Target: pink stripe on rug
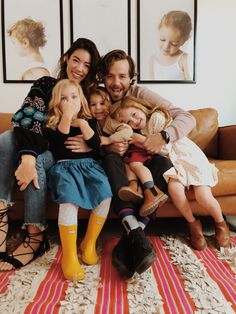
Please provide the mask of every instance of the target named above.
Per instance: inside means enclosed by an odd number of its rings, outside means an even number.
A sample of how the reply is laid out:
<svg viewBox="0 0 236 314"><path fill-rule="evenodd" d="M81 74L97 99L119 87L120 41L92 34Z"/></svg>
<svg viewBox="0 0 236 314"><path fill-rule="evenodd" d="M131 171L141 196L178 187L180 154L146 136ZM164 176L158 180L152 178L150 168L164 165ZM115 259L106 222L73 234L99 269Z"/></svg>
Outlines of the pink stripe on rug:
<svg viewBox="0 0 236 314"><path fill-rule="evenodd" d="M9 282L11 276L15 274L13 273L16 271L12 271L8 272L0 272L0 294L2 294L6 292L7 290L7 286Z"/></svg>
<svg viewBox="0 0 236 314"><path fill-rule="evenodd" d="M151 240L157 252L158 256L156 261L152 267L154 275L155 276L159 292L162 297L163 301L163 306L165 314L187 314L192 313L197 309L193 301L189 295L184 289L184 283L182 278L177 267L171 263L171 258L169 254L163 247L163 242L159 238L155 237L150 237Z"/></svg>
<svg viewBox="0 0 236 314"><path fill-rule="evenodd" d="M64 299L65 295L65 291L67 288L67 284L64 278L61 268L60 263L62 255L61 247L59 247L55 259L52 264L52 265L45 278L40 285L36 295L34 299L34 303L29 304L26 309L24 314L49 313L55 314L59 312L60 305L60 301Z"/></svg>
<svg viewBox="0 0 236 314"><path fill-rule="evenodd" d="M129 314L128 301L126 291L127 285L126 281L121 279L119 275L113 267L111 263L111 253L114 246L117 243L118 239L104 239L102 246L102 252L100 273L101 283L98 291L95 309L95 314L111 314L109 313L118 314Z"/></svg>

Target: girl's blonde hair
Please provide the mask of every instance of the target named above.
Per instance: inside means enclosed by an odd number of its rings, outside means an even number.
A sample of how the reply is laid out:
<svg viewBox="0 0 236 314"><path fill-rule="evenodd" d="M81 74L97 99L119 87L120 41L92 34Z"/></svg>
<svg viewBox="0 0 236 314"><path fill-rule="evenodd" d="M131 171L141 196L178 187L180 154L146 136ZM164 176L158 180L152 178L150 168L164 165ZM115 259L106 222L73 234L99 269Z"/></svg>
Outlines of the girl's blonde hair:
<svg viewBox="0 0 236 314"><path fill-rule="evenodd" d="M104 87L100 86L97 87L92 89L89 94L89 107L90 105L90 99L91 95L100 95L104 102L106 109L109 114L110 110L110 109L112 105L111 99L109 95L109 94Z"/></svg>
<svg viewBox="0 0 236 314"><path fill-rule="evenodd" d="M163 16L161 20L158 28L160 29L163 26L172 27L178 29L180 32L183 42L187 41L189 39L192 29L192 23L191 18L188 13L184 11L180 11L176 10L177 11L170 11Z"/></svg>
<svg viewBox="0 0 236 314"><path fill-rule="evenodd" d="M87 119L91 118L91 114L88 105L87 101L83 93L81 86L76 82L72 80L68 79L63 79L59 81L58 82L53 89L51 99L49 103L49 108L46 119L46 126L52 129L56 130L62 116L62 112L59 108L59 106L61 102L62 89L68 86L74 85L78 90L81 103L81 109L79 113L78 114L78 118L82 118Z"/></svg>
<svg viewBox="0 0 236 314"><path fill-rule="evenodd" d="M147 116L147 120L150 120L149 119L154 112L158 112L164 116L166 122L164 128L169 124L172 118L171 117L169 110L164 109L159 107L158 105L154 105L154 106L144 99L138 98L131 96L126 96L121 100L119 101L114 104L113 105L111 109L110 114L112 118L120 120L119 117L120 113L122 109L126 109L132 107L140 110Z"/></svg>

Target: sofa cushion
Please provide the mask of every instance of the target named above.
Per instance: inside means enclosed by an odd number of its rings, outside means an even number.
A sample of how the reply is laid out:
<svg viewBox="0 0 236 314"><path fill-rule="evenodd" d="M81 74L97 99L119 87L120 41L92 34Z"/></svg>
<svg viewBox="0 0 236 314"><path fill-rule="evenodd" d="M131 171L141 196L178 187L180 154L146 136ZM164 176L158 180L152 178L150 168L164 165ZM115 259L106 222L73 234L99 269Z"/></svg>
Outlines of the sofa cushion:
<svg viewBox="0 0 236 314"><path fill-rule="evenodd" d="M189 133L188 137L196 143L204 152L208 157L214 158L218 157L218 130L218 114L216 110L212 108L203 108L205 109L190 110L189 112L195 117L196 121L196 127Z"/></svg>

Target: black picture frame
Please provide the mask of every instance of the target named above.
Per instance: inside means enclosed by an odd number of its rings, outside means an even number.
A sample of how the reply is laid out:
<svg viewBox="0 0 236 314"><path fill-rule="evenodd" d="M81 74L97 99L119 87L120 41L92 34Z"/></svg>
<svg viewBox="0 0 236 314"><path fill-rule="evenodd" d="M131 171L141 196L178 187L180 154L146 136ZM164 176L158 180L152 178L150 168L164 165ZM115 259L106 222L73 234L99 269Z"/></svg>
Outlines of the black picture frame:
<svg viewBox="0 0 236 314"><path fill-rule="evenodd" d="M3 83L31 83L44 74L53 76L59 59L63 53L64 47L63 24L63 0L11 0L1 0L2 36ZM29 35L29 30L26 37L26 30L29 25L34 25L30 38ZM33 54L27 47L36 49ZM40 41L35 40L35 38L40 38ZM37 31L37 36L33 36ZM19 30L19 24L21 28Z"/></svg>
<svg viewBox="0 0 236 314"><path fill-rule="evenodd" d="M178 1L174 0L148 0L148 6L146 0L137 0L137 54L138 82L150 84L155 83L196 83L196 71L195 67L196 61L196 37L197 15L197 0L182 0ZM163 44L164 40L168 40L165 33L163 33L163 28L160 36L159 31L159 27L162 17L170 11L185 11L191 19L192 28L189 39L186 40L184 45L179 48L183 51L182 60L175 58L176 68L173 63L173 69L168 71L166 64L169 64L173 61L162 57L164 53L168 53L168 49L162 54L158 48L159 43ZM188 71L181 72L183 68L188 68ZM164 59L164 63L160 65L160 64ZM188 63L188 67L183 65ZM175 42L171 42L171 44L176 44ZM185 74L189 71L189 75ZM168 37L171 39L174 37Z"/></svg>
<svg viewBox="0 0 236 314"><path fill-rule="evenodd" d="M84 37L94 41L101 55L103 55L114 49L121 49L130 54L131 49L130 38L131 31L130 20L130 4L131 0L103 0L99 1L89 0L70 0L70 21L71 45L78 37Z"/></svg>

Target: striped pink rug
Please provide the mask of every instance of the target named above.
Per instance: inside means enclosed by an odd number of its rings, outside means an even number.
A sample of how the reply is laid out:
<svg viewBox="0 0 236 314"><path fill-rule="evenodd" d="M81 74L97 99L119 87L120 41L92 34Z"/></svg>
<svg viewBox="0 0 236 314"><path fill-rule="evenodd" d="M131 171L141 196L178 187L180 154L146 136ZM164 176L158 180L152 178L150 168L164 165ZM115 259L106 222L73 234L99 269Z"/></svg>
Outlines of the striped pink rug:
<svg viewBox="0 0 236 314"><path fill-rule="evenodd" d="M0 313L25 313L29 314L44 313L80 313L97 314L166 313L186 314L195 313L236 313L236 237L232 237L233 248L219 252L209 243L208 248L202 252L192 250L188 245L187 239L167 236L163 237L150 237L159 257L151 268L142 275L136 275L130 280L126 281L121 279L111 264L111 252L118 239L104 239L101 245L101 259L99 264L94 266L85 266L85 281L74 283L65 281L60 267L61 249L58 244L54 244L49 252L32 263L19 270L6 273L0 273Z"/></svg>

